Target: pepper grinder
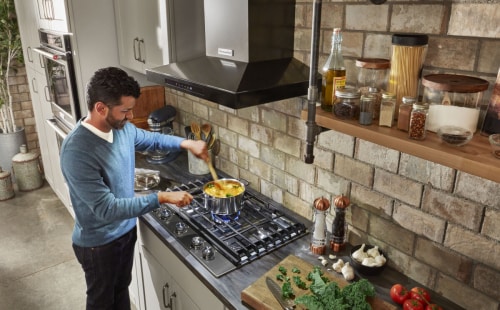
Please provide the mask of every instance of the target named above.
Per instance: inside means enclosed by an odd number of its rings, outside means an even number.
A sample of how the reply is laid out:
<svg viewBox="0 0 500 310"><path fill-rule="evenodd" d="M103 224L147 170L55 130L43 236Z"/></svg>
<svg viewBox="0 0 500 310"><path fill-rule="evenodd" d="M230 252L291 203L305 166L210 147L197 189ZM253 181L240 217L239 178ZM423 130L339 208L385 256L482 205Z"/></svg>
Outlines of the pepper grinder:
<svg viewBox="0 0 500 310"><path fill-rule="evenodd" d="M339 195L334 198L335 212L335 217L332 226L332 232L330 242L330 246L331 250L335 252L339 252L343 247L346 241L347 231L347 224L345 218L345 209L349 206L350 202L349 198L343 195Z"/></svg>
<svg viewBox="0 0 500 310"><path fill-rule="evenodd" d="M310 247L313 254L324 254L326 249L327 236L326 219L326 212L329 208L330 204L329 200L323 197L314 199L314 222L312 230L312 234L311 245Z"/></svg>

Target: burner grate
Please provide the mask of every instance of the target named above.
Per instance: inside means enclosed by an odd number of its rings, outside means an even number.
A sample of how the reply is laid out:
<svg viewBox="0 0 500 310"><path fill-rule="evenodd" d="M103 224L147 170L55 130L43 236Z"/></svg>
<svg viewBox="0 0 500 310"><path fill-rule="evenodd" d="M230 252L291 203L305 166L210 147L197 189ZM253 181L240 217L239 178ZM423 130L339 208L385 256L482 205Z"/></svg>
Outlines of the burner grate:
<svg viewBox="0 0 500 310"><path fill-rule="evenodd" d="M169 232L209 270L218 277L258 258L308 233L306 227L301 223L279 211L279 209L270 199L246 189L242 200L243 206L237 218L221 221L214 221L210 210L205 209L203 189L204 182L200 180L190 182L167 189L167 191L188 191L194 198L192 203L186 207L180 208L166 203L151 213L162 226ZM207 247L215 255L206 255ZM180 230L179 226L188 227ZM167 212L171 216L166 216Z"/></svg>

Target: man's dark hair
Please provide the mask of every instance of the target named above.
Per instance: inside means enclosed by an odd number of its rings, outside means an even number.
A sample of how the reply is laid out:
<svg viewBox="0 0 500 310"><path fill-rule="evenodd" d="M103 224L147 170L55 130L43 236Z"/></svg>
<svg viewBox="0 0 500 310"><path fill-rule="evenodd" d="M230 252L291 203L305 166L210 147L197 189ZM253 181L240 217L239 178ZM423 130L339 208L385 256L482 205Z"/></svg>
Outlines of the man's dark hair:
<svg viewBox="0 0 500 310"><path fill-rule="evenodd" d="M120 105L122 96L132 96L137 99L140 95L140 86L136 80L121 69L114 67L108 67L97 70L87 85L87 104L89 111L92 111L95 103L100 101L104 103L109 107Z"/></svg>

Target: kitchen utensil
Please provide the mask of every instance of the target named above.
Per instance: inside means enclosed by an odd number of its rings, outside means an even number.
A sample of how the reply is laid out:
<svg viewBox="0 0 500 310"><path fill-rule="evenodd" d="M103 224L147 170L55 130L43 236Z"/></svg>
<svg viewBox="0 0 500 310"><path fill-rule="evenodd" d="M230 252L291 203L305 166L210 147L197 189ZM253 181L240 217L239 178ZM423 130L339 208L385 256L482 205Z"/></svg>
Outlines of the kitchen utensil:
<svg viewBox="0 0 500 310"><path fill-rule="evenodd" d="M191 130L195 136L197 140L201 140L201 130L199 124L195 123L197 122L192 122L191 125Z"/></svg>
<svg viewBox="0 0 500 310"><path fill-rule="evenodd" d="M213 143L213 146L211 147L212 151L212 153L215 157L216 156L219 154L220 150L220 141L219 139L215 139Z"/></svg>
<svg viewBox="0 0 500 310"><path fill-rule="evenodd" d="M202 124L201 129L202 135L202 139L206 142L208 143L210 141L211 137L211 132L212 130L211 125L206 123L207 124Z"/></svg>
<svg viewBox="0 0 500 310"><path fill-rule="evenodd" d="M228 217L229 221L232 216L237 216L239 212L243 206L242 201L245 191L245 186L241 181L234 179L224 178L219 180L215 180L207 183L203 186L203 190L205 198L205 209L210 210L213 215L220 218L224 220ZM220 198L221 197L215 197L207 193L206 189L212 185L224 187L229 184L232 184L236 186L241 186L244 190L238 195L233 196Z"/></svg>
<svg viewBox="0 0 500 310"><path fill-rule="evenodd" d="M282 293L281 287L276 283L269 277L266 277L266 282L267 286L273 295L280 304L283 309L286 310L291 310L295 308L293 301L283 298Z"/></svg>
<svg viewBox="0 0 500 310"><path fill-rule="evenodd" d="M208 155L207 164L211 174L214 181L214 185L218 187L220 187L218 183L217 184L218 178L218 177L214 167L213 166L212 162L211 157L212 156Z"/></svg>
<svg viewBox="0 0 500 310"><path fill-rule="evenodd" d="M207 143L207 147L210 151L211 150L213 146L216 139L216 138L215 134L212 134L209 141Z"/></svg>

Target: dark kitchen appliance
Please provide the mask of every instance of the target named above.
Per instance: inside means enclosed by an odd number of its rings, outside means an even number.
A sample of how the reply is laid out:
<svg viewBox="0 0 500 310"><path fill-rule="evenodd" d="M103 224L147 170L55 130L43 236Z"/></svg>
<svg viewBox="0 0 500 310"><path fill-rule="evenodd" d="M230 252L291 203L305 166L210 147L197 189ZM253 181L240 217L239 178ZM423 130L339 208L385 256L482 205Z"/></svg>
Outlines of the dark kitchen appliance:
<svg viewBox="0 0 500 310"><path fill-rule="evenodd" d="M42 56L47 80L47 89L45 93L50 102L54 118L50 124L55 125L64 133L68 133L75 125L80 118L81 114L76 83L76 78L73 60L73 51L71 42L72 34L42 29L39 29L39 35L41 47L33 49Z"/></svg>
<svg viewBox="0 0 500 310"><path fill-rule="evenodd" d="M174 132L172 123L176 115L176 111L174 107L168 105L152 112L149 116L147 121L150 129L150 131L168 135L172 135ZM146 160L150 163L155 164L163 164L175 159L179 152L159 151L154 151L152 152L148 152Z"/></svg>
<svg viewBox="0 0 500 310"><path fill-rule="evenodd" d="M248 188L245 190L242 200L242 207L239 212L239 216L225 217L221 220L206 207L203 186L210 179L199 179L180 185L169 188L166 191L187 191L192 194L194 198L191 204L185 207L181 208L169 204L165 204L145 216L151 216L157 221L203 265L216 277L221 276L307 234L306 225L280 211L278 205L268 198Z"/></svg>
<svg viewBox="0 0 500 310"><path fill-rule="evenodd" d="M270 0L266 1L252 0L240 1L226 0L204 1L205 55L171 63L157 68L147 69L146 74L149 80L234 109L242 108L308 94L309 67L293 57L294 46L295 0Z"/></svg>

